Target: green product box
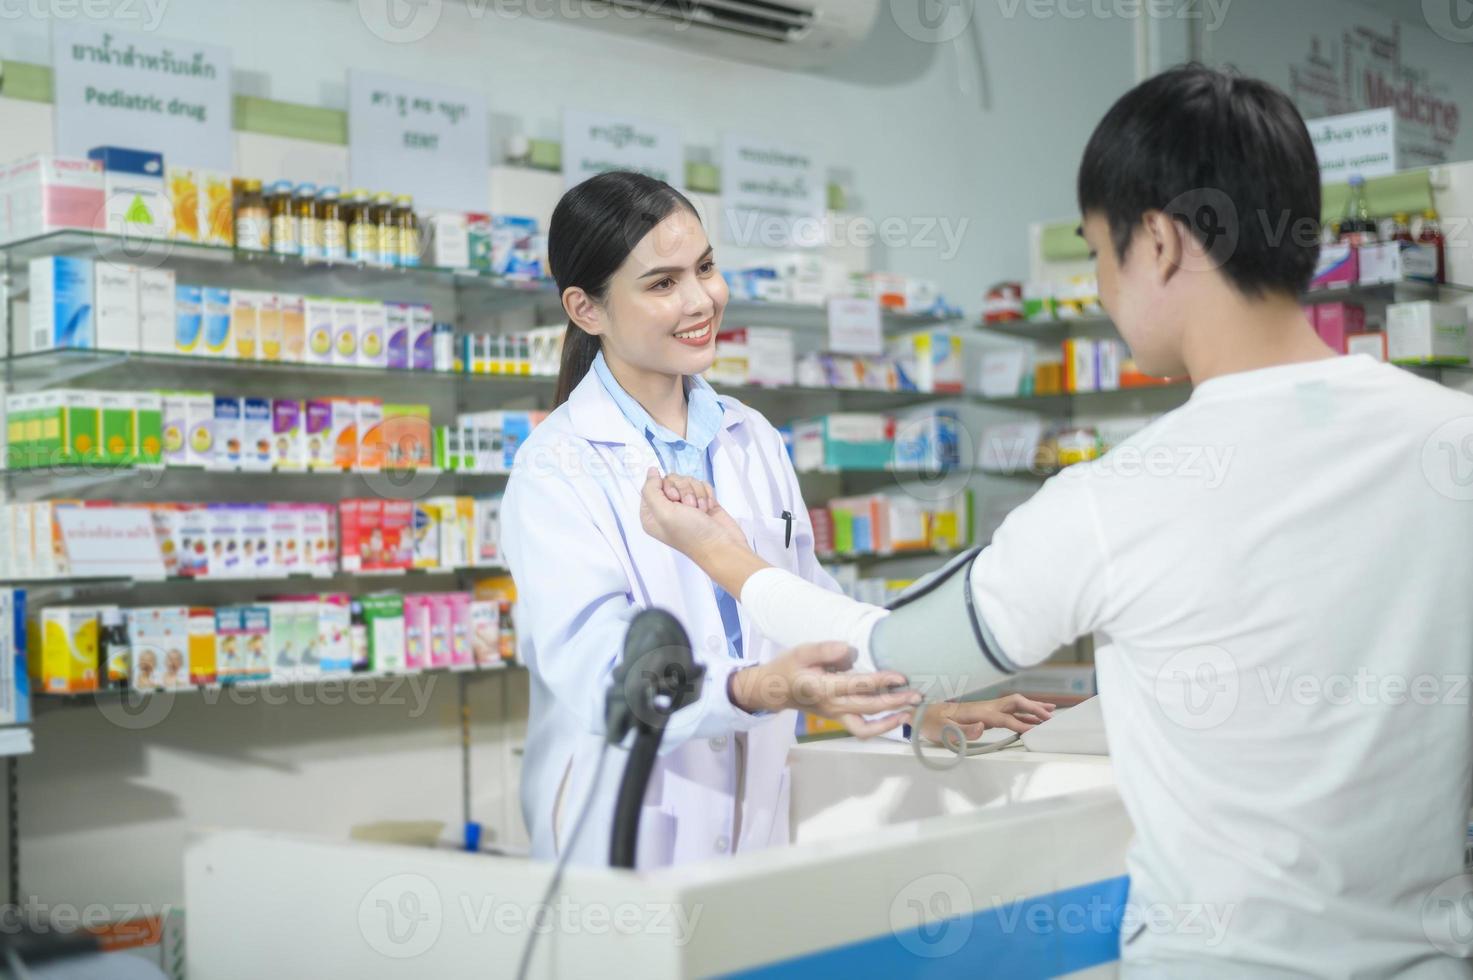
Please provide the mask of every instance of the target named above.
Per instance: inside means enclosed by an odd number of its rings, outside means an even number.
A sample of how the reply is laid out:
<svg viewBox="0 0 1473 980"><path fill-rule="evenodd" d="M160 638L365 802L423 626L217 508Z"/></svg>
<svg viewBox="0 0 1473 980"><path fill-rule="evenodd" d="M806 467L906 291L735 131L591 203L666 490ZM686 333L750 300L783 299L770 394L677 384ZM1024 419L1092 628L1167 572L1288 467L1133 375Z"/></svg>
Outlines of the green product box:
<svg viewBox="0 0 1473 980"><path fill-rule="evenodd" d="M35 409L39 429L32 456L32 466L95 464L100 457L100 400L97 393L64 389L40 392Z"/></svg>
<svg viewBox="0 0 1473 980"><path fill-rule="evenodd" d="M405 670L405 629L403 599L402 595L386 594L382 595L366 595L360 599L367 638L369 670L377 672L400 672Z"/></svg>
<svg viewBox="0 0 1473 980"><path fill-rule="evenodd" d="M5 464L8 469L21 469L29 467L34 450L32 444L35 438L31 432L39 433L39 422L34 422L36 398L34 394L7 395L6 404L6 447Z"/></svg>
<svg viewBox="0 0 1473 980"><path fill-rule="evenodd" d="M100 410L101 442L97 461L105 465L132 465L136 460L137 433L136 426L136 412L131 395L121 392L98 392L97 396Z"/></svg>
<svg viewBox="0 0 1473 980"><path fill-rule="evenodd" d="M134 393L132 399L135 416L135 428L136 438L135 461L143 465L158 465L162 463L163 441L162 395L157 392Z"/></svg>

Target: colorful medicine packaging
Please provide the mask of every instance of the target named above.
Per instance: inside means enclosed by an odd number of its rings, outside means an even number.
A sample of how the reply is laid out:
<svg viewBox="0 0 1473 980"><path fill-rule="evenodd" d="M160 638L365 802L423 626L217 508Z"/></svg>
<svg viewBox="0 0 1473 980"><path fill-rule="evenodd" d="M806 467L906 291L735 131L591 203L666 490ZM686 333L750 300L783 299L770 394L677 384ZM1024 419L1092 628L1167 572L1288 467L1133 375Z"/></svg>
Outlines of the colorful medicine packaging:
<svg viewBox="0 0 1473 980"><path fill-rule="evenodd" d="M44 235L53 231L68 229L102 230L103 226L105 194L103 170L99 161L34 154L11 162L0 169L0 243Z"/></svg>
<svg viewBox="0 0 1473 980"><path fill-rule="evenodd" d="M1469 312L1467 307L1456 304L1422 301L1392 304L1387 309L1387 345L1390 362L1401 364L1467 365L1470 361L1468 328Z"/></svg>
<svg viewBox="0 0 1473 980"><path fill-rule="evenodd" d="M67 256L48 256L30 260L28 270L30 295L28 340L27 351L36 352L58 349L94 349L97 345L96 340L93 262L89 259Z"/></svg>

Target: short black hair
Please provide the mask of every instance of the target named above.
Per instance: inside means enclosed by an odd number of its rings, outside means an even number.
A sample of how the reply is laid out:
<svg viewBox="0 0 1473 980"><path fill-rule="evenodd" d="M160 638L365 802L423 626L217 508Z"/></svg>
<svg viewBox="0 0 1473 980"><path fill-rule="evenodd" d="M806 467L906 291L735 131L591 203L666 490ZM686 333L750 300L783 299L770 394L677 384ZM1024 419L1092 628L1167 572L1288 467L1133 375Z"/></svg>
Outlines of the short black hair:
<svg viewBox="0 0 1473 980"><path fill-rule="evenodd" d="M1138 85L1114 103L1092 135L1079 168L1077 191L1082 214L1099 213L1107 219L1116 253L1123 262L1134 231L1145 212L1163 210L1188 226L1234 285L1247 296L1302 292L1311 282L1319 251L1322 192L1317 158L1304 120L1286 93L1265 82L1193 63L1173 68Z"/></svg>

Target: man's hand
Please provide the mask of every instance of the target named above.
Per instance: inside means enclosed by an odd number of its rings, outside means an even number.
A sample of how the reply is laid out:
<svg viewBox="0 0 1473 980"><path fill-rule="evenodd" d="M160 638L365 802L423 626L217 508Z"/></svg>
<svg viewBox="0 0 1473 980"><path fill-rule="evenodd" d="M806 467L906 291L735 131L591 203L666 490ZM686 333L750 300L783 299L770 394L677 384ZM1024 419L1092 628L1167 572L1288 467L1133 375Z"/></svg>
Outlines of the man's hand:
<svg viewBox="0 0 1473 980"><path fill-rule="evenodd" d="M733 518L717 503L713 489L703 481L676 475L662 478L657 470L651 466L642 493L640 513L642 525L651 536L700 562L705 553L718 543L735 545L744 550L749 549L746 536Z"/></svg>
<svg viewBox="0 0 1473 980"><path fill-rule="evenodd" d="M1011 694L999 699L973 702L942 702L928 705L923 716L922 736L933 742L941 743L941 730L948 721L958 725L969 741L980 737L985 729L1002 727L1018 733L1026 732L1036 725L1051 718L1056 705L1031 700L1019 694Z"/></svg>
<svg viewBox="0 0 1473 980"><path fill-rule="evenodd" d="M875 736L910 721L910 710L922 699L918 692L898 689L906 684L903 675L888 671L864 674L842 673L853 667L855 651L841 641L799 645L771 661L743 669L732 675L730 690L733 703L750 712L796 709L840 721L851 734L863 738ZM863 715L891 713L886 717L868 721Z"/></svg>

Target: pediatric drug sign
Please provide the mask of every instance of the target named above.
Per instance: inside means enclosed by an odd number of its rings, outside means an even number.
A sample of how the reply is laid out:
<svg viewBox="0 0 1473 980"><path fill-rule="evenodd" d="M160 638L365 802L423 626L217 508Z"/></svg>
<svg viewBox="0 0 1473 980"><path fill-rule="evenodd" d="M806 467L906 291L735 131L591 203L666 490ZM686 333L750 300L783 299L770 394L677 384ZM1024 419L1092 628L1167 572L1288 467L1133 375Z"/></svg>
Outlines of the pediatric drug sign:
<svg viewBox="0 0 1473 980"><path fill-rule="evenodd" d="M117 146L160 152L170 164L229 172L233 170L231 59L227 48L56 20L51 27L55 114L55 152L60 156L85 157L94 146Z"/></svg>
<svg viewBox="0 0 1473 980"><path fill-rule="evenodd" d="M789 145L728 135L723 140L721 180L724 242L742 247L776 249L823 245L827 192L824 174L811 154Z"/></svg>

